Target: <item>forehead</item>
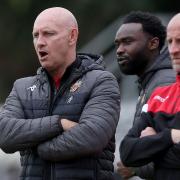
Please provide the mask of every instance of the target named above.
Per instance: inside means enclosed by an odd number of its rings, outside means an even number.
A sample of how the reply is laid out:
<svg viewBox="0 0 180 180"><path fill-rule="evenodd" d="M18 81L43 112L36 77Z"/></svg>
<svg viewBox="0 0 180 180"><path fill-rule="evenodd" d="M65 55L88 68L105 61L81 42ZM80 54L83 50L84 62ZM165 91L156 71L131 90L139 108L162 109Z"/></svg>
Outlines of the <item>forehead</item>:
<svg viewBox="0 0 180 180"><path fill-rule="evenodd" d="M180 19L179 17L179 21L173 20L175 21L171 21L168 25L167 30L167 37L178 38L180 38Z"/></svg>
<svg viewBox="0 0 180 180"><path fill-rule="evenodd" d="M57 28L62 27L63 23L61 22L60 18L58 18L55 14L51 14L43 13L45 14L40 14L36 19L34 23L33 30L37 29L48 28L55 28L55 27Z"/></svg>
<svg viewBox="0 0 180 180"><path fill-rule="evenodd" d="M146 34L143 32L142 25L139 23L129 23L125 24L122 24L117 32L116 37L117 38L123 38L133 36L131 37L136 36L143 36Z"/></svg>

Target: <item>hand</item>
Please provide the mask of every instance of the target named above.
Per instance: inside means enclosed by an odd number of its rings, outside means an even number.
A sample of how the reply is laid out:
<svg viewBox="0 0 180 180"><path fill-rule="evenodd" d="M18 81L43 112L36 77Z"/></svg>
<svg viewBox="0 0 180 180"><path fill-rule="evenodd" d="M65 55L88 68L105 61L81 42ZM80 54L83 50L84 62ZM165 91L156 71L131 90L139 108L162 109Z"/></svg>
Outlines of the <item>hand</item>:
<svg viewBox="0 0 180 180"><path fill-rule="evenodd" d="M70 129L76 125L79 124L73 121L71 121L67 119L60 119L60 122L62 126L64 131L66 131Z"/></svg>
<svg viewBox="0 0 180 180"><path fill-rule="evenodd" d="M174 129L172 129L171 132L171 137L174 144L175 142L175 144L180 142L180 130Z"/></svg>
<svg viewBox="0 0 180 180"><path fill-rule="evenodd" d="M123 179L127 179L135 175L135 173L133 169L134 168L124 166L122 162L120 160L117 164L117 172L121 175Z"/></svg>
<svg viewBox="0 0 180 180"><path fill-rule="evenodd" d="M140 138L153 135L157 134L155 130L151 127L146 127L145 129L141 131L141 133Z"/></svg>

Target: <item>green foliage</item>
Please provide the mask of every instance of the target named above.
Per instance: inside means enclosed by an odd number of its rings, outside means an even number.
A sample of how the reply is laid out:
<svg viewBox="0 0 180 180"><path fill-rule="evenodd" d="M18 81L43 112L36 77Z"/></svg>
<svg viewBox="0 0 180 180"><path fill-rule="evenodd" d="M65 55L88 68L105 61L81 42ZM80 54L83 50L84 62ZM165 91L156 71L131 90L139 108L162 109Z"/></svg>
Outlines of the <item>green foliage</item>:
<svg viewBox="0 0 180 180"><path fill-rule="evenodd" d="M9 6L12 10L18 14L25 14L29 9L31 5L31 2L33 1L29 0L9 0L7 1L9 5Z"/></svg>

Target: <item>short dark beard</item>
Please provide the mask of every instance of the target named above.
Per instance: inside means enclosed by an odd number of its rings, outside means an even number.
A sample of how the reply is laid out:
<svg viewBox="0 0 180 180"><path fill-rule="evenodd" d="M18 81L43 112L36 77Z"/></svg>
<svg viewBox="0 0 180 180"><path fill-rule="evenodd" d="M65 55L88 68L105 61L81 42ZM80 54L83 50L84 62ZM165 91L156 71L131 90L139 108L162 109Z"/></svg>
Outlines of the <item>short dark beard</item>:
<svg viewBox="0 0 180 180"><path fill-rule="evenodd" d="M136 55L137 56L132 59L129 57L128 63L124 65L120 65L119 63L119 67L122 72L123 73L127 75L138 75L138 76L142 75L145 71L147 67L149 61L147 57L143 54L145 53L139 53Z"/></svg>

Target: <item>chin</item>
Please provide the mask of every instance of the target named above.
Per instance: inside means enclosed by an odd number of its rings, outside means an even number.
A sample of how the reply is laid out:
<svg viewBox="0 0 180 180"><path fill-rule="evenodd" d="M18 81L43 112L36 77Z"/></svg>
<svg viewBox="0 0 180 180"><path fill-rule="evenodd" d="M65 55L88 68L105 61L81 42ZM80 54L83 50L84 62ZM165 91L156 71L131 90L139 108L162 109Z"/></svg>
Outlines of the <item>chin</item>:
<svg viewBox="0 0 180 180"><path fill-rule="evenodd" d="M180 74L180 65L173 65L173 69L174 69L176 73Z"/></svg>
<svg viewBox="0 0 180 180"><path fill-rule="evenodd" d="M125 69L121 69L120 67L121 72L126 75L135 75L135 73L133 71Z"/></svg>
<svg viewBox="0 0 180 180"><path fill-rule="evenodd" d="M50 64L43 62L45 63L41 63L41 66L46 69L49 69L50 68Z"/></svg>
<svg viewBox="0 0 180 180"><path fill-rule="evenodd" d="M49 72L51 71L51 68L49 66L45 65L40 65Z"/></svg>

